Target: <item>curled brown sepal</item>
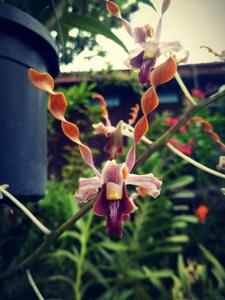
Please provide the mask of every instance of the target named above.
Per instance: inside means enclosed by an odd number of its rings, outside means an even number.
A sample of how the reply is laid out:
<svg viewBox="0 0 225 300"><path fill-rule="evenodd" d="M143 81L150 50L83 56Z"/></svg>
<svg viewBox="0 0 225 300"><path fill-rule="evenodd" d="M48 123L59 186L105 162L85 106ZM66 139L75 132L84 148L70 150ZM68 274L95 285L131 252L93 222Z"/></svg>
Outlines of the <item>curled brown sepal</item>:
<svg viewBox="0 0 225 300"><path fill-rule="evenodd" d="M129 125L133 125L135 122L137 118L140 108L139 104L134 105L136 106L131 107L129 115L130 115L130 117L128 121Z"/></svg>
<svg viewBox="0 0 225 300"><path fill-rule="evenodd" d="M142 97L141 102L141 107L143 114L143 115L136 124L134 130L134 140L135 144L137 144L147 131L149 127L147 118L150 113L155 110L159 103L157 94L155 89L160 85L165 83L172 79L175 74L177 69L177 65L174 57L171 56L168 60L151 71L150 76L150 81L152 86L146 91Z"/></svg>
<svg viewBox="0 0 225 300"><path fill-rule="evenodd" d="M70 140L79 145L80 154L84 160L93 170L98 176L99 174L98 170L95 168L91 149L80 141L80 136L79 129L77 125L66 120L65 117L65 113L67 106L67 102L65 97L63 93L54 91L54 81L52 77L47 73L42 73L33 69L28 69L28 76L31 82L38 88L49 93L50 95L48 104L48 108L50 112L55 118L61 122L61 126L64 133Z"/></svg>
<svg viewBox="0 0 225 300"><path fill-rule="evenodd" d="M225 61L225 50L221 51L221 52L220 54L214 51L211 47L202 45L200 48L208 50L208 52L213 54L214 56L218 57L221 61Z"/></svg>
<svg viewBox="0 0 225 300"><path fill-rule="evenodd" d="M202 124L204 131L209 134L212 140L219 144L222 150L225 151L225 144L223 143L218 135L218 134L215 133L213 127L209 122L205 120L201 117L193 117L192 120L197 123Z"/></svg>
<svg viewBox="0 0 225 300"><path fill-rule="evenodd" d="M98 94L96 94L91 98L96 99L100 102L100 106L102 111L102 115L103 117L106 121L106 126L111 126L111 124L109 118L107 107L107 103L105 99L102 95Z"/></svg>

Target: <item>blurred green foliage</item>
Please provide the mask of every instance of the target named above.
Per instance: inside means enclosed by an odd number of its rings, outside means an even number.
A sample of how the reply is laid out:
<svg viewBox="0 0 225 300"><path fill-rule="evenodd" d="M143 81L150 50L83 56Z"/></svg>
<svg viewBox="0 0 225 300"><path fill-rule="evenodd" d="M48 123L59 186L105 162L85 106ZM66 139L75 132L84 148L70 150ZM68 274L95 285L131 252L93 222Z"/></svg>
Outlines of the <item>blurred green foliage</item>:
<svg viewBox="0 0 225 300"><path fill-rule="evenodd" d="M109 239L105 234L105 221L90 212L76 223L73 229L65 232L53 247L48 250L30 270L43 295L48 299L77 300L81 299L118 300L143 299L178 300L191 299L223 300L225 292L225 269L221 262L224 261L224 237L221 233L225 230L223 197L220 193L221 180L199 171L164 148L155 153L138 168L137 173L142 174L151 172L163 180L161 196L155 200L148 197L137 199L136 203L139 208L130 221L124 225L124 235L122 240ZM73 196L78 184L79 177L90 177L91 173L80 157L76 146L68 145L62 152L64 159L64 165L60 170L60 175L52 172L46 196L38 203L28 205L32 211L50 228L55 228L76 212L80 208ZM3 225L0 229L1 239L1 258L0 263L1 269L13 267L33 251L43 241L43 235L16 208L14 213L6 207L0 210ZM68 118L77 122L83 130L82 138L88 143L92 142L92 134L88 135L92 123L100 120L100 107L90 105L90 98L94 91L94 86L86 83L64 90L69 101ZM210 139L200 126L192 123L185 134L176 134L177 139L185 141L191 137L194 141L193 150L193 157L211 167L215 168L220 153L219 146ZM0 300L36 299L24 275L19 274L2 283ZM166 112L161 115L157 115L154 122L152 122L148 136L154 140L167 129L164 119L172 114ZM204 225L200 224L194 215L195 209L202 201L209 206L209 217ZM212 122L217 132L224 136L222 125L224 118L218 113L209 115L206 109L201 115ZM50 120L49 124L52 128L49 134L52 139L60 133L56 123ZM138 155L145 151L146 145L140 144L138 148ZM126 154L132 141L128 141L125 152Z"/></svg>

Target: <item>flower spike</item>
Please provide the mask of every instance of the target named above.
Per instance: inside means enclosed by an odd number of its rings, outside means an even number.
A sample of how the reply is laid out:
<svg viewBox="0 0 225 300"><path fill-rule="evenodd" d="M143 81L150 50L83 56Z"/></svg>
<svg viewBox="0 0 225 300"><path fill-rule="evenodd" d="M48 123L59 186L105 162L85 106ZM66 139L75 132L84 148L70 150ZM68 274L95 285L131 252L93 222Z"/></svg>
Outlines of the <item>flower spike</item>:
<svg viewBox="0 0 225 300"><path fill-rule="evenodd" d="M82 157L87 164L91 167L97 176L99 176L99 173L94 164L93 159L92 152L90 148L83 144L80 140L80 136L79 129L77 125L66 120L65 115L67 104L66 98L62 92L54 92L54 81L52 77L47 73L42 73L37 71L33 69L29 69L28 74L29 78L34 85L38 88L47 92L50 94L48 105L49 110L54 117L61 122L62 129L65 135L71 140L75 143L79 145L79 149Z"/></svg>

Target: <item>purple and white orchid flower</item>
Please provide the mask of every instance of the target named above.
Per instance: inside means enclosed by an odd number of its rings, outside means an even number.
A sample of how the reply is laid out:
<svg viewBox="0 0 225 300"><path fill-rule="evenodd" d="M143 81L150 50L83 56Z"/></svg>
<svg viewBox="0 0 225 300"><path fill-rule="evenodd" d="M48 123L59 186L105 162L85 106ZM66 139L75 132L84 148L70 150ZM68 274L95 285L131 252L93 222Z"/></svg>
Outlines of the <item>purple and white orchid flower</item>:
<svg viewBox="0 0 225 300"><path fill-rule="evenodd" d="M75 194L75 198L80 202L86 202L98 195L98 196L93 208L93 212L97 215L105 218L107 223L106 229L107 235L116 234L120 239L122 236L122 222L129 220L130 214L134 212L137 209L132 198L128 196L126 188L127 185L134 185L146 191L145 195L149 195L156 199L159 195L162 182L153 176L153 174L140 175L130 174L129 167L133 165L134 155L134 150L131 150L128 154L126 163L117 164L115 160L110 160L106 162L100 175L90 178L80 178L79 185L77 192Z"/></svg>
<svg viewBox="0 0 225 300"><path fill-rule="evenodd" d="M150 83L150 72L157 63L157 59L164 54L165 57L173 55L179 52L183 53L181 58L176 57L177 63L186 62L188 57L188 53L183 47L179 41L165 42L160 42L162 23L162 18L164 14L167 10L170 4L170 0L164 0L162 5L161 14L159 21L157 26L155 35L152 27L148 24L141 27L132 28L131 24L125 19L121 15L118 5L111 1L106 1L106 5L107 9L111 15L115 16L120 19L124 27L128 33L134 40L135 44L139 44L139 47L133 50L129 51L129 55L127 60L125 62L126 66L130 67L130 68L139 70L139 80L141 84Z"/></svg>

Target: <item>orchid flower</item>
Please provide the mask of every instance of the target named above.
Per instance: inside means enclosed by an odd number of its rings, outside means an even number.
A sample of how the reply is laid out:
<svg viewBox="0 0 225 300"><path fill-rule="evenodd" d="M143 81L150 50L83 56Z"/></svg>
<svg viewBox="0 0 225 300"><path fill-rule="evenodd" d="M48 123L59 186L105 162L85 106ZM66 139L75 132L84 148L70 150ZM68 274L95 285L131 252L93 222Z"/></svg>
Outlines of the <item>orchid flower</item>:
<svg viewBox="0 0 225 300"><path fill-rule="evenodd" d="M121 15L120 9L117 4L111 1L106 1L106 7L110 14L120 19L124 27L128 33L134 40L139 46L139 47L129 52L129 56L125 63L129 68L140 70L139 75L139 80L141 84L147 83L151 82L149 74L153 68L156 64L159 57L163 55L167 56L168 52L170 57L172 53L184 52L183 57L178 60L177 57L177 63L186 62L188 57L188 52L184 50L184 49L179 41L165 42L160 42L162 23L162 19L164 14L168 9L170 4L170 0L164 0L162 5L161 12L161 16L157 26L155 35L152 27L148 24L141 27L132 28L131 24L125 19Z"/></svg>
<svg viewBox="0 0 225 300"><path fill-rule="evenodd" d="M119 154L123 154L123 138L125 127L124 128L124 123L123 121L119 121L117 125L115 127L111 125L111 123L109 119L107 108L107 103L103 96L99 94L97 94L92 97L99 100L102 111L102 115L105 120L105 124L104 125L101 121L97 124L93 124L94 132L94 134L98 135L99 134L105 135L105 137L109 139L104 149L105 152L109 153L110 156L109 159L116 159L116 158ZM134 123L135 123L140 107L137 103L134 107L131 107L130 118L128 122L130 125Z"/></svg>
<svg viewBox="0 0 225 300"><path fill-rule="evenodd" d="M191 94L195 97L199 99L204 100L206 97L204 93L201 89L192 89L191 92Z"/></svg>
<svg viewBox="0 0 225 300"><path fill-rule="evenodd" d="M189 139L187 143L180 143L177 139L173 138L171 138L167 141L172 145L175 146L178 150L185 154L190 155L192 154L192 149L193 151L192 147L193 143L194 143L192 139Z"/></svg>
<svg viewBox="0 0 225 300"><path fill-rule="evenodd" d="M96 197L97 199L92 210L96 215L104 217L107 223L107 234L117 234L121 239L122 235L122 221L128 220L131 214L137 209L134 203L133 198L128 196L126 188L127 185L133 185L138 187L138 191L145 195L149 195L155 198L159 196L162 182L156 178L151 173L144 175L137 175L131 173L135 163L136 150L136 146L144 135L148 129L148 123L147 116L158 106L158 98L155 90L157 86L168 81L173 77L176 67L174 60L172 58L167 63L168 72L166 73L156 69L152 72L152 86L143 95L141 101L141 106L143 115L136 124L134 130L134 142L129 151L125 162L119 164L114 160L108 160L104 166L102 172L98 171L94 164L92 152L90 148L82 143L80 139L79 129L77 125L65 119L65 115L67 104L66 98L63 93L54 91L54 81L48 73L41 73L33 69L29 69L28 75L31 81L36 87L49 93L50 95L48 105L49 110L54 117L61 122L62 130L67 137L79 146L80 153L85 162L91 167L95 174L93 178L80 178L78 189L74 197L80 202L86 202ZM106 125L111 126L110 122L108 118L108 114L104 103L102 100L102 110L103 116L106 120Z"/></svg>
<svg viewBox="0 0 225 300"><path fill-rule="evenodd" d="M135 123L140 109L139 103L132 107L131 108L130 117L127 124L121 120L116 126L112 126L112 125L109 119L107 108L107 103L103 96L96 94L93 99L99 99L102 111L102 115L105 120L105 125L102 121L97 124L93 124L94 130L94 134L103 134L106 138L110 138L104 149L106 152L110 153L110 159L115 159L117 155L123 153L123 136L133 137L133 132L130 132L128 124L131 125ZM143 135L147 132L148 128L148 124L147 115L154 110L155 110L159 103L158 98L156 91L157 86L165 83L171 80L175 74L177 69L176 60L172 57L171 57L159 66L153 70L150 75L152 86L146 91L142 97L141 102L141 108L143 115L138 121L135 126L134 134L134 138L139 141L139 132L144 131Z"/></svg>

